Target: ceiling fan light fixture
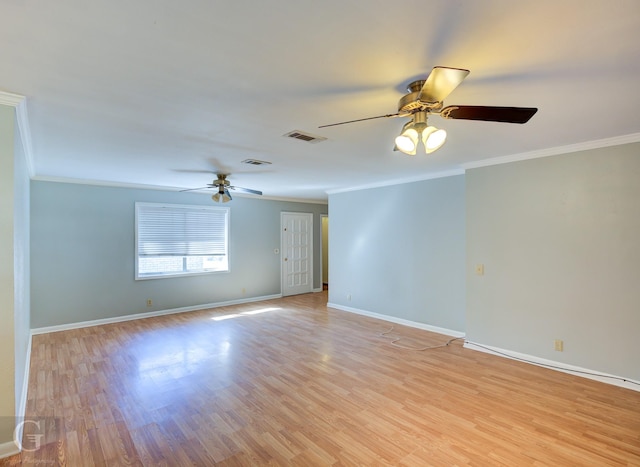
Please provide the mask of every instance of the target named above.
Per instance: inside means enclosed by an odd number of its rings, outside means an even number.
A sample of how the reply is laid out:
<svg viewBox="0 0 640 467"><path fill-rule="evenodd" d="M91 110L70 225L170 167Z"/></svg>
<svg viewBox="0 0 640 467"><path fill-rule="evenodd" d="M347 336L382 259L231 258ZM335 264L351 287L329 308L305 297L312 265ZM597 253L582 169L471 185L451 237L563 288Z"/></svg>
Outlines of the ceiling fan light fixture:
<svg viewBox="0 0 640 467"><path fill-rule="evenodd" d="M422 136L422 141L425 147L426 154L429 154L435 151L441 147L445 143L447 134L445 130L441 129L437 129L436 127L430 126L423 131Z"/></svg>
<svg viewBox="0 0 640 467"><path fill-rule="evenodd" d="M218 188L218 192L213 195L212 196L212 201L220 203L218 202L226 203L232 200L232 198L228 190L229 189L226 189L224 185L219 185Z"/></svg>
<svg viewBox="0 0 640 467"><path fill-rule="evenodd" d="M182 192L200 190L207 188L217 189L217 193L213 194L210 198L215 202L221 202L225 203L230 201L233 199L228 189L259 196L263 195L262 191L236 186L232 186L230 182L227 178L228 174L216 174L216 179L204 187L180 190Z"/></svg>
<svg viewBox="0 0 640 467"><path fill-rule="evenodd" d="M411 155L415 155L419 139L419 135L414 127L413 122L410 122L404 126L401 134L395 138L395 143L397 148L403 153Z"/></svg>
<svg viewBox="0 0 640 467"><path fill-rule="evenodd" d="M422 141L426 153L429 154L440 148L444 143L446 139L446 131L432 126L428 126L427 119L427 112L416 112L413 116L412 120L404 125L401 134L395 140L396 148L404 153L411 155L415 155L420 141Z"/></svg>
<svg viewBox="0 0 640 467"><path fill-rule="evenodd" d="M444 107L444 101L469 74L469 70L458 68L435 66L426 79L413 81L407 87L408 92L398 102L398 112L393 114L387 114L319 126L323 128L381 118L408 117L412 120L403 125L400 135L395 138L394 151L400 151L409 155L415 155L420 141L424 144L425 153L429 154L439 149L445 143L447 131L428 126L427 120L430 115L434 114L446 119L473 120L522 124L528 122L538 109L533 107L476 106L472 105L457 105Z"/></svg>

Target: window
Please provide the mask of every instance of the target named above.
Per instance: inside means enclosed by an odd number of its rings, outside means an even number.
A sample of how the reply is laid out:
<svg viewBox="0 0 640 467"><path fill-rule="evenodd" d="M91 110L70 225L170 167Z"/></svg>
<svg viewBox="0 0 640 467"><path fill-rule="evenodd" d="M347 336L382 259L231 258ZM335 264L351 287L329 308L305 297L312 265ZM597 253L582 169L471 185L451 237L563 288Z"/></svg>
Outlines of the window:
<svg viewBox="0 0 640 467"><path fill-rule="evenodd" d="M145 279L225 271L229 271L228 239L229 225L229 208L200 206L171 205L148 203L135 203L136 232L136 279Z"/></svg>

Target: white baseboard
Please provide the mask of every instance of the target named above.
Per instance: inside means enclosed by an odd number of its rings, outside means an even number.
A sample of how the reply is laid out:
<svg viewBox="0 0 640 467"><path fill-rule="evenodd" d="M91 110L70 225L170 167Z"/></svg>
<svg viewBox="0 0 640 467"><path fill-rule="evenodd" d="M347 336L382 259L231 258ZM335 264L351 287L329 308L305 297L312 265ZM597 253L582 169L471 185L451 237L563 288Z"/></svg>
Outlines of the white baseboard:
<svg viewBox="0 0 640 467"><path fill-rule="evenodd" d="M22 388L22 391L16 409L16 420L23 420L26 416L26 408L28 391L28 387L30 371L30 360L32 345L32 334L30 333L28 340L28 344L25 359L25 364ZM0 459L20 453L20 446L22 441L23 431L23 424L21 423L14 428L14 441L0 444Z"/></svg>
<svg viewBox="0 0 640 467"><path fill-rule="evenodd" d="M434 326L423 323L417 322L382 314L345 306L332 303L328 303L327 307L349 312L374 318L390 322L424 330L453 337L464 337L465 333L444 328Z"/></svg>
<svg viewBox="0 0 640 467"><path fill-rule="evenodd" d="M221 307L268 300L282 298L281 293L272 295L240 299L185 307L141 313L110 318L93 320L45 327L35 328L31 330L32 335L42 334L94 326L147 318L164 315L188 312Z"/></svg>
<svg viewBox="0 0 640 467"><path fill-rule="evenodd" d="M31 332L28 339L28 344L26 353L26 357L24 375L22 388L22 392L17 413L17 417L24 417L26 413L27 397L30 369L30 358L32 350L32 339L33 335Z"/></svg>
<svg viewBox="0 0 640 467"><path fill-rule="evenodd" d="M315 288L311 291L314 293L318 293L323 291L323 288L321 287L319 288Z"/></svg>
<svg viewBox="0 0 640 467"><path fill-rule="evenodd" d="M26 416L26 410L28 391L28 387L30 372L30 359L32 348L32 343L33 333L30 333L28 340L28 345L26 353L26 358L23 381L22 387L22 391L16 412L16 417L23 420ZM19 424L16 428L16 430L14 434L15 440L22 442L23 432L23 425ZM19 453L19 449L17 448Z"/></svg>
<svg viewBox="0 0 640 467"><path fill-rule="evenodd" d="M15 455L20 453L20 451L17 446L16 443L12 442L7 442L0 444L0 459L1 459Z"/></svg>
<svg viewBox="0 0 640 467"><path fill-rule="evenodd" d="M478 344L470 341L465 341L464 347L470 349L498 356L517 360L573 375L629 389L640 392L640 382L626 378L580 367L521 353L482 344Z"/></svg>

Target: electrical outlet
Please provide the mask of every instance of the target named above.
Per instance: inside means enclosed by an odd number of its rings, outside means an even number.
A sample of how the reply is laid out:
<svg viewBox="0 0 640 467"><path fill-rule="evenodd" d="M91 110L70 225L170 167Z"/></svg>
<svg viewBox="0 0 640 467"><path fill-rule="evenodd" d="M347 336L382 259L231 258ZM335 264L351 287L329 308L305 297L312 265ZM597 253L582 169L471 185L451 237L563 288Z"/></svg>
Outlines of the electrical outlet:
<svg viewBox="0 0 640 467"><path fill-rule="evenodd" d="M350 301L351 301L351 294L348 294L347 296L347 300Z"/></svg>
<svg viewBox="0 0 640 467"><path fill-rule="evenodd" d="M147 303L146 301L147 307L151 307L153 304L152 299L147 299Z"/></svg>
<svg viewBox="0 0 640 467"><path fill-rule="evenodd" d="M555 339L554 345L555 351L559 351L562 352L563 350L563 340L558 340L560 339L556 340Z"/></svg>

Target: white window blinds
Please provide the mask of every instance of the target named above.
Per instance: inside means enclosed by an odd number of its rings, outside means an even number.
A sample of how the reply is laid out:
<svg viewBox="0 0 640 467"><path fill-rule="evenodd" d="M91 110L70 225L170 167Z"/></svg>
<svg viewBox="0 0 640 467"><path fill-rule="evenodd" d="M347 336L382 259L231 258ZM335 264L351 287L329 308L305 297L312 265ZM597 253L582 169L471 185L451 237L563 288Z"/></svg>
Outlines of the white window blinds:
<svg viewBox="0 0 640 467"><path fill-rule="evenodd" d="M210 256L227 254L227 228L228 208L149 204L137 203L138 256Z"/></svg>
<svg viewBox="0 0 640 467"><path fill-rule="evenodd" d="M228 270L228 250L229 208L201 206L174 205L147 203L136 203L136 278L150 278L156 276L179 275Z"/></svg>

